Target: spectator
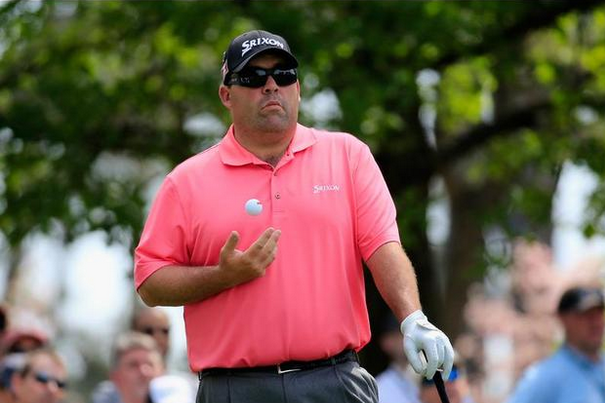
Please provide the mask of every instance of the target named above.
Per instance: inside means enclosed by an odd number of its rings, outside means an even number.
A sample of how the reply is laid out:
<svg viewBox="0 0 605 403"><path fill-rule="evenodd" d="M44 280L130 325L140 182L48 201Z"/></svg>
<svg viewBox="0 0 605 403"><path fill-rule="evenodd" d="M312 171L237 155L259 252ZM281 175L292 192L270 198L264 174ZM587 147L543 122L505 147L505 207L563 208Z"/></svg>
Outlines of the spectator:
<svg viewBox="0 0 605 403"><path fill-rule="evenodd" d="M0 348L2 352L2 358L0 362L0 403L9 403L14 401L14 394L11 385L13 374L23 369L27 353L46 347L48 344L48 336L41 331L31 328L17 328L5 331L0 342Z"/></svg>
<svg viewBox="0 0 605 403"><path fill-rule="evenodd" d="M32 351L26 354L24 366L21 370L12 375L11 385L14 396L14 403L55 403L61 401L64 397L66 388L67 370L63 361L56 352L47 348Z"/></svg>
<svg viewBox="0 0 605 403"><path fill-rule="evenodd" d="M401 334L397 320L393 315L389 314L382 324L381 332L378 337L378 342L381 349L388 357L389 361L389 367L384 371L376 376L376 380L378 388L378 394L380 403L419 403L419 391L417 385L417 380L412 375L409 370L409 365L403 349L403 335Z"/></svg>
<svg viewBox="0 0 605 403"><path fill-rule="evenodd" d="M445 385L446 392L451 403L474 403L465 377L459 367L458 368L455 364ZM421 383L420 392L420 401L423 403L442 403L435 385L434 381L423 378Z"/></svg>
<svg viewBox="0 0 605 403"><path fill-rule="evenodd" d="M14 403L14 396L11 384L11 379L14 373L18 372L24 368L27 353L12 353L3 357L0 363L0 403Z"/></svg>
<svg viewBox="0 0 605 403"><path fill-rule="evenodd" d="M19 353L28 352L44 347L48 344L48 336L41 331L33 328L16 328L7 330L4 335L1 342L3 354Z"/></svg>
<svg viewBox="0 0 605 403"><path fill-rule="evenodd" d="M0 340L3 338L8 328L8 314L7 309L5 305L0 303Z"/></svg>
<svg viewBox="0 0 605 403"><path fill-rule="evenodd" d="M133 317L132 326L132 330L152 336L156 342L164 360L165 365L168 369L168 355L170 351L170 319L165 309L143 306L136 309ZM198 385L198 379L193 372L171 371L167 370L168 374L152 382L152 392L156 390L155 396L173 396L175 392L182 389L181 385L186 382L188 390L179 392L179 398L181 403L185 401L183 395L189 395L194 396Z"/></svg>
<svg viewBox="0 0 605 403"><path fill-rule="evenodd" d="M167 358L170 346L170 321L166 312L162 308L141 307L136 310L132 322L132 330L143 333L153 337L165 361Z"/></svg>
<svg viewBox="0 0 605 403"><path fill-rule="evenodd" d="M164 370L164 365L161 353L155 341L151 336L136 332L129 332L119 336L114 343L111 360L110 379L102 382L93 390L92 403L148 403L149 395L149 385L152 379L163 374Z"/></svg>
<svg viewBox="0 0 605 403"><path fill-rule="evenodd" d="M605 358L602 352L603 337L605 324L604 313L604 297L602 288L592 287L573 287L564 292L558 304L557 312L564 331L564 343L554 354L528 368L524 373L508 403L571 403L575 402L590 403L605 403Z"/></svg>

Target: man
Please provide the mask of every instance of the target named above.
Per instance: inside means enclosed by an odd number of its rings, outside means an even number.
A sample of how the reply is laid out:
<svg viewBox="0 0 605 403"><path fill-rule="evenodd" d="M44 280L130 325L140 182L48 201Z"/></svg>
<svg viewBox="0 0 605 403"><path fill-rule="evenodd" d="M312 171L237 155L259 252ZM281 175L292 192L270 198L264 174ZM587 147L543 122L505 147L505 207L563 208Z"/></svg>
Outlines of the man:
<svg viewBox="0 0 605 403"><path fill-rule="evenodd" d="M185 400L183 394L195 395L198 384L197 374L194 374L189 371L185 372L169 369L168 360L168 355L170 348L170 319L165 309L142 306L135 309L132 322L132 330L149 335L153 337L162 355L166 370L166 374L158 378L154 378L150 385L151 391L162 391L163 395L169 396L172 399L180 399L180 403L186 403L193 399ZM177 394L170 392L171 389L181 389L183 384L187 385L187 391L182 391ZM160 399L155 399L154 403L160 402Z"/></svg>
<svg viewBox="0 0 605 403"><path fill-rule="evenodd" d="M154 338L165 362L168 357L168 355L170 344L170 320L167 313L161 308L139 307L134 313L132 323L132 330L146 334Z"/></svg>
<svg viewBox="0 0 605 403"><path fill-rule="evenodd" d="M605 322L604 317L604 296L601 288L573 287L563 294L558 305L557 313L564 331L565 339L563 345L550 357L533 365L526 370L508 403L555 403L559 402L572 403L605 403L605 358L602 353L602 347Z"/></svg>
<svg viewBox="0 0 605 403"><path fill-rule="evenodd" d="M3 357L0 361L0 403L14 403L14 394L11 385L11 380L14 374L19 371L24 367L27 354L25 353L12 353Z"/></svg>
<svg viewBox="0 0 605 403"><path fill-rule="evenodd" d="M8 309L6 305L4 303L0 302L0 339L1 341L4 336L5 332L7 331L9 326L8 319Z"/></svg>
<svg viewBox="0 0 605 403"><path fill-rule="evenodd" d="M111 365L109 381L105 381L99 384L93 393L92 403L147 403L149 398L149 392L151 380L162 375L164 371L164 366L162 356L154 339L148 335L136 332L129 332L119 336L114 343L111 360Z"/></svg>
<svg viewBox="0 0 605 403"><path fill-rule="evenodd" d="M11 386L14 397L13 403L54 403L62 401L65 395L67 372L65 365L62 360L54 351L47 348L43 348L27 353L24 365L22 369L12 375Z"/></svg>
<svg viewBox="0 0 605 403"><path fill-rule="evenodd" d="M32 351L47 346L49 341L48 335L37 329L33 328L20 328L10 329L6 331L1 341L2 350L4 355L15 353L20 353Z"/></svg>
<svg viewBox="0 0 605 403"><path fill-rule="evenodd" d="M378 342L381 349L389 358L389 365L387 369L379 374L376 378L377 385L380 399L380 403L420 403L419 396L419 390L417 386L417 380L412 378L408 370L409 365L402 346L402 336L397 319L392 315L388 315L382 322L378 336Z"/></svg>
<svg viewBox="0 0 605 403"><path fill-rule="evenodd" d="M384 180L367 146L349 134L313 130L297 123L301 87L297 78L298 62L283 38L265 31L250 31L234 39L225 52L219 96L234 121L221 143L187 160L170 173L156 196L135 254L135 286L147 305L183 305L190 365L201 377L198 402L244 401L249 402L377 402L375 381L358 363L356 354L371 338L365 299L362 261L366 262L382 295L402 324L406 351L415 370L430 378L440 365L449 374L454 353L446 336L431 324L421 312L414 270L399 242L395 208Z"/></svg>
<svg viewBox="0 0 605 403"><path fill-rule="evenodd" d="M460 369L454 365L449 377L444 383L445 389L450 403L473 403L474 401L471 395L469 386L464 376L460 373ZM435 386L434 381L425 378L421 380L420 393L420 399L422 403L442 403L441 399Z"/></svg>
<svg viewBox="0 0 605 403"><path fill-rule="evenodd" d="M27 328L19 327L14 329L10 329L3 333L3 336L0 342L0 349L2 352L2 358L0 361L0 403L7 403L14 402L14 396L11 384L11 380L14 374L22 369L25 364L27 353L48 346L49 340L47 335L41 331L33 328Z"/></svg>

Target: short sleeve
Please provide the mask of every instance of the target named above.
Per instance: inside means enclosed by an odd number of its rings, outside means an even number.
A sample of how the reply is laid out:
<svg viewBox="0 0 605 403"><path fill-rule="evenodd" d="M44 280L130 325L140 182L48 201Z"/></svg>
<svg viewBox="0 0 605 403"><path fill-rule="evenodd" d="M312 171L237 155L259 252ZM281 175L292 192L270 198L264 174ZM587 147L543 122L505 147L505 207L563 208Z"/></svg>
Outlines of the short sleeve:
<svg viewBox="0 0 605 403"><path fill-rule="evenodd" d="M354 179L356 198L357 228L357 241L363 260L367 261L378 248L388 242L400 242L396 218L396 209L386 183L378 166L367 145L362 144L357 157L357 165L354 170Z"/></svg>
<svg viewBox="0 0 605 403"><path fill-rule="evenodd" d="M160 188L153 203L142 233L139 244L135 250L135 263L134 272L135 286L137 290L149 276L162 267L170 265L188 265L190 259L187 246L187 218L176 188L170 177L167 177Z"/></svg>

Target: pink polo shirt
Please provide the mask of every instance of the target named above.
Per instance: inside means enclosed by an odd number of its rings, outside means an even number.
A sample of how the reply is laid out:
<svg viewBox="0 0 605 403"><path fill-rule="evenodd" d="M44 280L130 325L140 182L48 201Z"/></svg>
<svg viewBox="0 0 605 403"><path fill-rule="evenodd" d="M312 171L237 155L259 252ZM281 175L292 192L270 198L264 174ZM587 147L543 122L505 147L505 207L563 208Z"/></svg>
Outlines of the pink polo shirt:
<svg viewBox="0 0 605 403"><path fill-rule="evenodd" d="M399 242L395 207L381 173L367 146L349 134L320 131L298 125L296 133L286 153L275 169L246 150L236 141L231 127L219 144L183 162L168 175L155 199L135 254L135 284L137 288L155 271L167 265L212 266L218 263L220 250L232 230L240 233L238 249L245 250L270 226L282 230L276 259L267 269L265 276L224 291L203 301L185 306L184 313L190 367L195 371L213 367L240 367L270 365L290 360L310 360L328 357L348 348L359 350L370 340L370 330L365 298L362 259L367 260L379 246L392 241ZM259 215L251 215L246 212L245 203L256 198L263 206Z"/></svg>

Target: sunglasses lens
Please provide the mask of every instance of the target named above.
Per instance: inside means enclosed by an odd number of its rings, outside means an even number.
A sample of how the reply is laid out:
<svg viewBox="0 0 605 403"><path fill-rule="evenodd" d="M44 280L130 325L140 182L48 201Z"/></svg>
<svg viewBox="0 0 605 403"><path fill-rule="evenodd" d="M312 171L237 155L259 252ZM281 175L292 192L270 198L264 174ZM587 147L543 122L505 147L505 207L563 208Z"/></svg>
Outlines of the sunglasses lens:
<svg viewBox="0 0 605 403"><path fill-rule="evenodd" d="M43 372L37 372L39 373L35 373L34 377L36 381L43 384L47 384L50 382L54 382L57 386L57 387L61 389L65 389L67 385L66 382L52 377L47 374Z"/></svg>
<svg viewBox="0 0 605 403"><path fill-rule="evenodd" d="M254 69L252 70L242 71L239 75L239 85L247 87L256 88L262 87L266 84L268 77L267 71L260 69Z"/></svg>
<svg viewBox="0 0 605 403"><path fill-rule="evenodd" d="M148 335L153 336L156 332L164 335L168 335L169 333L169 328L161 327L153 328L155 327L146 327L142 329L142 332Z"/></svg>
<svg viewBox="0 0 605 403"><path fill-rule="evenodd" d="M274 69L252 68L248 68L234 75L230 78L229 83L251 88L259 88L265 85L270 75L273 78L278 86L283 86L290 85L296 82L297 78L297 74L296 69Z"/></svg>
<svg viewBox="0 0 605 403"><path fill-rule="evenodd" d="M283 86L290 85L295 83L297 79L296 69L284 69L286 70L279 69L275 69L272 75L278 86Z"/></svg>

